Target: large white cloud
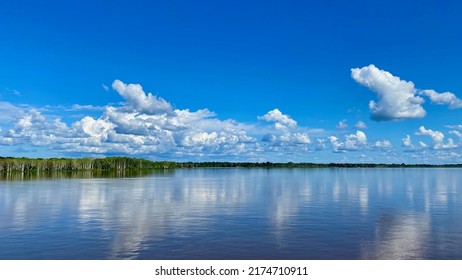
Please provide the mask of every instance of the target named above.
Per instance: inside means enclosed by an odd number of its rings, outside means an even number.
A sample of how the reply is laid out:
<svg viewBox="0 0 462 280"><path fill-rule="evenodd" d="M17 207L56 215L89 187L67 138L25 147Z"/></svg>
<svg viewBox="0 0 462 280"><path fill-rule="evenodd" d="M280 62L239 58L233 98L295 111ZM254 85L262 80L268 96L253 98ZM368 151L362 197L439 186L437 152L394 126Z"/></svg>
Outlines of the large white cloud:
<svg viewBox="0 0 462 280"><path fill-rule="evenodd" d="M351 75L354 80L362 85L366 86L378 95L378 102L370 101L369 106L371 113L371 118L379 121L408 119L425 117L426 113L421 105L425 100L421 97L416 95L416 90L412 82L404 81L388 72L377 68L376 65L371 65L361 68L355 68L351 69Z"/></svg>
<svg viewBox="0 0 462 280"><path fill-rule="evenodd" d="M427 89L423 90L415 88L414 82L402 80L398 77L393 75L389 72L378 68L374 64L360 68L351 68L351 77L360 84L367 87L378 95L378 102L371 100L369 103L369 108L371 112L371 118L378 121L397 120L422 118L427 114L422 105L426 100L422 97L427 97L433 104L446 105L451 109L462 108L462 101L453 93L449 92L439 93L432 89Z"/></svg>

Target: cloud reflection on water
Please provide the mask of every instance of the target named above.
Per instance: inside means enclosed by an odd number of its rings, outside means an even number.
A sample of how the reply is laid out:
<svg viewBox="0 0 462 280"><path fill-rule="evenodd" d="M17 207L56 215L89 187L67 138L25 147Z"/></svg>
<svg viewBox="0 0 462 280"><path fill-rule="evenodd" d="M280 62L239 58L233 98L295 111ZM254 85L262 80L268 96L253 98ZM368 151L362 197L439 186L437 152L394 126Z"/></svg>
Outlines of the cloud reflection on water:
<svg viewBox="0 0 462 280"><path fill-rule="evenodd" d="M439 169L312 169L198 169L194 170L180 170L171 174L140 178L110 179L84 179L49 181L8 182L0 188L0 227L14 232L31 231L57 219L69 219L81 234L97 229L102 232L101 240L93 242L107 243L107 258L115 259L140 258L149 251L167 245L164 240L194 240L211 237L215 242L225 242L230 230L235 232L232 238L246 238L239 235L252 233L273 242L274 250L290 250L300 237L298 246L306 246L306 258L316 258L316 250L327 244L342 244L351 255L337 254L341 247L327 248L323 258L410 259L427 258L435 213L445 213L449 206L462 203L459 187L462 178L455 170ZM240 244L220 244L226 249ZM218 228L231 225L237 228Z"/></svg>

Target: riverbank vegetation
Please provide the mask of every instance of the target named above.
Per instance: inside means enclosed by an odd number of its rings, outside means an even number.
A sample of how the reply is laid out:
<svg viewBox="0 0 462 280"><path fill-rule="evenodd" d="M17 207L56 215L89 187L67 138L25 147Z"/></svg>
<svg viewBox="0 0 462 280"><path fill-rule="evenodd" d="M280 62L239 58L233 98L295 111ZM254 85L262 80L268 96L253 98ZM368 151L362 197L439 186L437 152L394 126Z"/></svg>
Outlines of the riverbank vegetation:
<svg viewBox="0 0 462 280"><path fill-rule="evenodd" d="M289 162L285 163L265 162L183 162L174 164L179 168L203 168L224 167L263 168L415 168L442 167L454 167L458 168L462 167L462 164L447 164L443 165L421 164L386 164L378 163L380 164L370 163L303 163L299 163Z"/></svg>
<svg viewBox="0 0 462 280"><path fill-rule="evenodd" d="M191 168L270 168L386 168L431 167L462 167L462 164L439 165L421 164L383 164L361 163L330 163L326 164L316 163L296 163L290 162L284 163L262 162L182 162L160 161L151 161L137 158L121 157L93 158L53 158L45 159L39 158L35 159L29 158L0 157L0 173L22 172L20 173L36 172L75 171L93 171L98 170L102 171L117 170L143 170L164 169Z"/></svg>
<svg viewBox="0 0 462 280"><path fill-rule="evenodd" d="M0 157L0 172L4 172L8 173L13 172L38 172L65 171L79 171L102 170L132 170L155 169L168 169L175 168L176 164L173 162L168 162L164 161L160 162L155 162L143 159L123 157L93 158L53 158L45 159L39 158L35 159L27 158L9 158Z"/></svg>

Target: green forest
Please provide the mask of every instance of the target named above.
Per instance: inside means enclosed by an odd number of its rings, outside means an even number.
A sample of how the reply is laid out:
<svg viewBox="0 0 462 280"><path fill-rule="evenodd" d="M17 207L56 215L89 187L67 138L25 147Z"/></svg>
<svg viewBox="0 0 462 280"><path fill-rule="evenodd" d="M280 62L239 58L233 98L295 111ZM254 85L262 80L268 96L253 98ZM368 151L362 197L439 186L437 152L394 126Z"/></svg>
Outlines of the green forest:
<svg viewBox="0 0 462 280"><path fill-rule="evenodd" d="M0 172L4 173L17 172L31 172L80 171L91 171L98 170L102 171L125 170L142 170L165 169L190 168L381 168L414 167L462 167L462 164L441 165L419 164L383 164L361 163L329 163L325 164L315 163L296 163L290 162L284 163L262 162L182 162L160 161L151 161L137 158L121 157L93 158L51 158L47 159L39 158L34 159L27 158L0 157Z"/></svg>
<svg viewBox="0 0 462 280"><path fill-rule="evenodd" d="M102 170L132 170L155 169L168 169L175 168L176 164L173 162L160 161L162 162L155 162L143 159L124 157L92 158L53 158L45 159L39 158L35 159L27 158L22 158L0 157L0 172L40 172L63 171L79 171Z"/></svg>

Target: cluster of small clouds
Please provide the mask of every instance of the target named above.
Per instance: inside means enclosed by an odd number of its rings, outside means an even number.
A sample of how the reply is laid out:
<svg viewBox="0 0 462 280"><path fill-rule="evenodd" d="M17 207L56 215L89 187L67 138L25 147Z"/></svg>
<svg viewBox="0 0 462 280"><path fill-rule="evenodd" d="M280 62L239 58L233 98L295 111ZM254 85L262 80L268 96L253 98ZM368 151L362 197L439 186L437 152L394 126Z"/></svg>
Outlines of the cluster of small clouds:
<svg viewBox="0 0 462 280"><path fill-rule="evenodd" d="M231 157L258 159L267 152L289 150L293 152L305 150L311 143L308 129L297 126L297 122L277 109L272 110L257 118L264 123L245 124L231 120L219 120L212 111L204 109L193 112L187 109L176 109L167 101L151 93L145 93L140 84L126 84L117 79L111 86L126 101L119 106L109 105L104 107L75 105L64 108L24 108L20 110L14 105L6 102L0 103L0 111L10 113L1 119L3 123L15 123L10 128L0 131L0 145L25 145L40 146L64 153L87 154L112 154L141 155L153 158L193 158L218 156L222 158ZM57 110L70 111L102 111L100 117L85 116L69 125L60 119L44 113Z"/></svg>
<svg viewBox="0 0 462 280"><path fill-rule="evenodd" d="M346 119L342 119L344 120L339 121L336 127L336 128L340 130L344 130L348 128L349 126ZM353 126L357 129L367 129L367 125L363 121L359 121Z"/></svg>
<svg viewBox="0 0 462 280"><path fill-rule="evenodd" d="M44 147L62 154L93 155L137 155L152 159L189 160L240 160L251 161L270 160L274 161L283 160L310 161L315 158L312 154L318 152L322 153L332 151L333 155L360 152L362 159L363 152L380 153L391 155L397 152L389 139L369 139L365 132L368 127L364 121L358 121L350 128L347 119L340 120L336 126L337 130L312 129L301 126L290 116L275 108L256 118L259 122L243 123L230 119L225 120L219 119L215 113L205 109L194 111L186 109L178 109L164 99L144 90L139 84L128 84L116 79L111 88L123 98L125 102L103 106L81 105L75 104L69 107L51 107L35 108L24 105L20 107L7 102L0 102L0 125L11 124L0 128L0 146L16 146L30 151L31 146ZM448 105L452 108L458 108L460 101L451 93L438 93L431 90L420 91L415 89L412 82L403 81L387 72L370 65L360 69L352 69L352 78L375 91L379 97L377 102L371 101L370 106L373 119L384 120L414 118L425 115L422 96L426 96L435 103ZM415 137L425 138L430 137L431 145L419 140L417 146L413 143L410 135L406 135L402 140L403 151L427 156L432 151L441 157L452 158L459 156L455 151L460 145L451 138L445 139L445 135L440 131L431 130L422 126L413 133ZM85 115L72 122L65 122L54 114L60 110L64 112L100 112L99 117ZM462 142L462 125L447 126L450 134L458 137ZM105 91L110 89L103 85Z"/></svg>
<svg viewBox="0 0 462 280"><path fill-rule="evenodd" d="M173 109L172 105L163 99L149 93L145 94L141 86L137 84L126 84L116 79L111 87L127 101L121 106L106 106L102 115L98 118L86 116L69 126L58 118L51 120L36 109L27 110L18 117L14 127L6 131L0 138L2 144L29 144L37 146L47 146L59 151L75 153L104 154L109 153L113 154L146 155L152 155L173 152L177 154L218 154L222 155L231 154L236 155L247 151L246 146L257 141L252 137L247 135L244 125L231 120L220 120L215 118L215 114L205 109L194 112ZM89 109L85 107L80 109Z"/></svg>
<svg viewBox="0 0 462 280"><path fill-rule="evenodd" d="M432 89L420 89L416 88L413 82L403 80L399 77L393 75L389 72L378 68L372 64L361 68L355 68L351 69L351 77L358 83L366 87L377 94L377 100L371 100L369 103L369 108L371 115L371 119L377 121L392 121L410 119L419 119L424 117L428 114L422 105L428 100L433 104L440 105L446 105L450 109L457 109L462 108L462 101L453 92L446 92L440 93ZM426 128L422 124L413 134L420 139L414 144L409 134L402 138L401 145L406 153L414 153L412 157L416 157L420 156L420 160L429 160L430 153L443 161L449 159L460 158L460 154L456 152L460 145L451 138L445 140L445 136L443 132ZM450 129L449 134L457 136L462 142L462 125L448 126ZM373 146L380 149L390 149L391 143L387 140L378 140ZM424 139L430 137L430 144Z"/></svg>
<svg viewBox="0 0 462 280"><path fill-rule="evenodd" d="M351 76L355 81L376 93L378 98L377 102L372 100L369 103L369 108L371 112L371 119L378 121L400 120L407 119L416 119L426 117L426 112L422 105L425 101L424 97L427 97L433 104L446 105L451 109L462 108L462 101L454 94L450 92L439 93L431 89L421 90L416 88L413 82L402 80L398 77L393 75L389 72L378 68L372 64L361 68L355 68L351 69Z"/></svg>
<svg viewBox="0 0 462 280"><path fill-rule="evenodd" d="M103 155L111 154L140 155L156 158L213 158L214 155L220 158L232 157L244 159L268 159L265 155L272 153L276 155L297 155L299 159L311 152L330 149L335 153L361 150L387 146L384 144L368 145L366 134L358 129L356 133L334 136L321 129L311 130L305 127L300 127L292 117L283 113L278 109L274 109L257 118L260 122L247 124L231 120L221 120L211 111L204 109L192 112L187 109L176 109L166 100L143 90L140 84L126 84L118 79L112 83L112 88L126 101L119 105L108 105L103 107L87 105L73 105L69 107L20 108L6 102L0 103L0 110L11 113L8 119L4 118L3 122L14 122L13 126L0 132L0 145L23 145L40 146L64 153ZM54 113L59 110L66 111L102 111L100 117L85 116L69 124L63 122L60 118L45 114L50 111ZM339 128L344 130L348 128L347 121L343 119L339 124ZM358 121L354 127L366 129L365 122ZM313 130L318 137L314 146L311 137Z"/></svg>
<svg viewBox="0 0 462 280"><path fill-rule="evenodd" d="M411 139L411 135L406 135L402 140L402 147L406 148L406 151L410 152L411 151L419 151L427 149L438 150L452 150L459 147L458 143L457 145L451 137L445 143L445 136L443 132L429 129L427 129L423 126L420 126L418 130L415 133L415 135L420 136L429 136L431 139L431 144L428 144L422 141L418 141L418 145L414 145ZM457 136L461 139L462 137L462 133L457 130L451 130L448 134L453 134Z"/></svg>

